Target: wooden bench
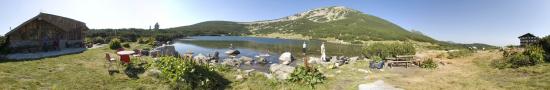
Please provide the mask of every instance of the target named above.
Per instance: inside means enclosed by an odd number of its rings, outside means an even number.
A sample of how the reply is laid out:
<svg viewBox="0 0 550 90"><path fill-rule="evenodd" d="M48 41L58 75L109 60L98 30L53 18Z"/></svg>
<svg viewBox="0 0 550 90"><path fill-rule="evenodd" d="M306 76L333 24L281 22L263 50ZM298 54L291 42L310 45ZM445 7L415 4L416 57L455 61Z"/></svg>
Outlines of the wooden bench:
<svg viewBox="0 0 550 90"><path fill-rule="evenodd" d="M410 64L414 63L411 61L388 61L387 63L390 68L394 66L394 65L401 64L405 64L405 67L408 68L410 62Z"/></svg>
<svg viewBox="0 0 550 90"><path fill-rule="evenodd" d="M403 64L404 64L404 65L407 69L409 65L410 64L408 63L413 64L413 60L412 62L414 55L398 55L400 56L396 56L395 58L389 58L387 62L387 64L390 68L394 66L394 65Z"/></svg>

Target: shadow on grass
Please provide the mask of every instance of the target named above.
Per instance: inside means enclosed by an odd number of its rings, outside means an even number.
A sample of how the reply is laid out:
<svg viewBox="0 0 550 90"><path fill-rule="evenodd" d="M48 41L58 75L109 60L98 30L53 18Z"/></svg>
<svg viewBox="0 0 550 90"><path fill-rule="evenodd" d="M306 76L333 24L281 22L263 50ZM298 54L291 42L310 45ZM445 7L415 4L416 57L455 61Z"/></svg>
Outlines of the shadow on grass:
<svg viewBox="0 0 550 90"><path fill-rule="evenodd" d="M39 60L46 58L55 58L60 57L66 55L73 55L82 53L85 51L80 51L82 52L69 53L60 55L50 56L38 58L30 59L23 59L17 60L11 59L7 59L7 57L2 57L4 56L0 55L0 63L16 62L28 61L32 61Z"/></svg>
<svg viewBox="0 0 550 90"><path fill-rule="evenodd" d="M229 86L232 82L222 76L220 73L216 72L209 72L203 74L204 76L200 77L203 79L207 77L209 78L209 82L211 83L204 84L202 80L197 80L197 77L189 76L191 77L183 77L186 78L189 80L193 80L189 82L180 81L176 82L175 86L172 86L172 89L177 90L223 90L231 87ZM193 78L195 79L190 79Z"/></svg>
<svg viewBox="0 0 550 90"><path fill-rule="evenodd" d="M136 64L130 63L127 65L126 66L126 70L125 68L124 73L130 78L135 79L139 79L139 76L138 75L143 73L145 72L145 68L144 67L145 63Z"/></svg>

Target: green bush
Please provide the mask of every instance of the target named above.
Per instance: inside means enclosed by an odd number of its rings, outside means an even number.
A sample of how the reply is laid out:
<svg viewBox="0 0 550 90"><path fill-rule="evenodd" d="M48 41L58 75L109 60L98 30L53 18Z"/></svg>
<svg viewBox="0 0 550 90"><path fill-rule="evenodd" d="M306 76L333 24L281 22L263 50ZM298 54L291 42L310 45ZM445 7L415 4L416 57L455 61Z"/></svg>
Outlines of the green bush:
<svg viewBox="0 0 550 90"><path fill-rule="evenodd" d="M102 37L95 37L95 39L94 37L92 41L94 45L96 43L101 43L102 44L106 43L106 39Z"/></svg>
<svg viewBox="0 0 550 90"><path fill-rule="evenodd" d="M314 85L322 83L326 80L326 77L320 72L315 68L313 67L307 68L303 66L298 66L291 74L289 79L287 80L290 82L294 82L296 83L308 85L313 88L314 86Z"/></svg>
<svg viewBox="0 0 550 90"><path fill-rule="evenodd" d="M434 60L430 58L431 59L425 60L420 64L420 66L421 68L434 69L438 67L438 65Z"/></svg>
<svg viewBox="0 0 550 90"><path fill-rule="evenodd" d="M156 39L153 37L140 37L142 38L138 38L137 42L140 44L146 44L152 46L154 46Z"/></svg>
<svg viewBox="0 0 550 90"><path fill-rule="evenodd" d="M505 55L505 59L501 60L494 61L493 66L494 66L498 68L515 68L527 66L531 66L543 63L545 62L544 60L545 56L544 55L545 53L540 46L527 46L523 52L509 53L509 55Z"/></svg>
<svg viewBox="0 0 550 90"><path fill-rule="evenodd" d="M475 52L474 51L465 49L461 49L463 50L456 51L448 52L448 54L447 58L450 59L463 57L473 55L471 54Z"/></svg>
<svg viewBox="0 0 550 90"><path fill-rule="evenodd" d="M222 89L230 82L224 78L220 74L216 72L216 68L207 64L203 64L197 63L192 60L185 59L173 57L160 57L160 59L152 63L150 66L158 68L161 72L161 77L167 80L178 89L194 89L192 90L199 89L205 89L209 90L214 89Z"/></svg>
<svg viewBox="0 0 550 90"><path fill-rule="evenodd" d="M547 36L542 38L540 43L542 47L546 53L546 62L550 62L550 36Z"/></svg>
<svg viewBox="0 0 550 90"><path fill-rule="evenodd" d="M116 38L113 38L109 44L110 49L113 49L111 50L122 48L121 42L120 39Z"/></svg>
<svg viewBox="0 0 550 90"><path fill-rule="evenodd" d="M156 40L152 37L140 37L142 38L138 38L137 42L140 44L147 44L155 41Z"/></svg>
<svg viewBox="0 0 550 90"><path fill-rule="evenodd" d="M0 36L0 54L5 54L9 53L9 51L7 47L6 48L7 42L6 38L7 40L7 38L3 36Z"/></svg>
<svg viewBox="0 0 550 90"><path fill-rule="evenodd" d="M363 44L363 42L359 41L353 41L350 43L355 44Z"/></svg>
<svg viewBox="0 0 550 90"><path fill-rule="evenodd" d="M369 57L375 56L379 56L382 58L393 57L399 55L413 55L417 52L416 51L412 43L408 42L404 43L374 43L366 46L365 51L364 49L364 54L368 56Z"/></svg>
<svg viewBox="0 0 550 90"><path fill-rule="evenodd" d="M121 45L126 48L130 48L130 44L129 43L125 43Z"/></svg>
<svg viewBox="0 0 550 90"><path fill-rule="evenodd" d="M378 56L372 56L370 59L377 63L382 61L383 59Z"/></svg>
<svg viewBox="0 0 550 90"><path fill-rule="evenodd" d="M525 52L523 52L527 57L530 63L527 64L530 65L534 65L544 63L544 58L545 60L544 54L545 56L545 51L539 46L529 46Z"/></svg>

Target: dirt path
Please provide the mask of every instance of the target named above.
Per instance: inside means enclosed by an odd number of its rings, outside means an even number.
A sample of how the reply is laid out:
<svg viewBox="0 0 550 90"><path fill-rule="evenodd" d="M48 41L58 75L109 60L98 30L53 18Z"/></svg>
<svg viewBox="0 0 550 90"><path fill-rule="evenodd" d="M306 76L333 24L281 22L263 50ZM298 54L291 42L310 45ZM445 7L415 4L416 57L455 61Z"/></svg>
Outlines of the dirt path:
<svg viewBox="0 0 550 90"><path fill-rule="evenodd" d="M485 71L476 64L481 61L485 62L491 60L501 58L501 55L496 52L483 51L475 53L471 56L461 58L446 60L439 60L441 61L451 63L445 65L439 64L438 69L432 70L428 70L420 68L406 68L400 67L392 68L388 68L387 72L378 73L367 76L369 78L381 79L385 81L389 84L394 85L398 88L418 90L448 89L455 90L487 89L491 90L496 89L500 89L495 84L484 79L481 76Z"/></svg>

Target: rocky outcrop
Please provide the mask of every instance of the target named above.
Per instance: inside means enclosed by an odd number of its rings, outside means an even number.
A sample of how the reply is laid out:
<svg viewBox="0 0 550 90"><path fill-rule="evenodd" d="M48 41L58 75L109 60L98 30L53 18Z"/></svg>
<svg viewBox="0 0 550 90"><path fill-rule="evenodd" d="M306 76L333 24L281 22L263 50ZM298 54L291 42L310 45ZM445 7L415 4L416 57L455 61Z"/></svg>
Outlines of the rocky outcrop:
<svg viewBox="0 0 550 90"><path fill-rule="evenodd" d="M260 64L267 64L268 62L267 58L263 56L260 56L256 58L256 62Z"/></svg>
<svg viewBox="0 0 550 90"><path fill-rule="evenodd" d="M282 54L281 55L279 58L279 61L281 64L288 65L294 60L294 58L290 52L285 52Z"/></svg>
<svg viewBox="0 0 550 90"><path fill-rule="evenodd" d="M253 60L255 59L249 57L243 56L238 59L242 62L244 62L244 64L248 65L252 65L253 64Z"/></svg>
<svg viewBox="0 0 550 90"><path fill-rule="evenodd" d="M178 56L178 52L176 51L174 46L172 45L162 45L164 46L160 46L155 48L151 51L152 56Z"/></svg>
<svg viewBox="0 0 550 90"><path fill-rule="evenodd" d="M195 62L203 63L207 63L208 61L207 62L208 58L206 56L201 53L199 53L199 54L193 57L193 60L197 61Z"/></svg>
<svg viewBox="0 0 550 90"><path fill-rule="evenodd" d="M290 66L282 64L272 64L269 69L274 77L280 80L285 80L289 78L291 73L294 71L295 67Z"/></svg>
<svg viewBox="0 0 550 90"><path fill-rule="evenodd" d="M240 61L237 59L227 58L223 60L222 64L224 65L235 66L235 67L240 66Z"/></svg>
<svg viewBox="0 0 550 90"><path fill-rule="evenodd" d="M349 16L348 15L356 13L362 13L359 11L355 10L342 6L335 6L331 7L319 8L315 9L300 13L290 16L279 19L262 21L255 22L249 23L242 23L245 24L252 24L269 23L297 20L302 19L306 19L313 22L321 23L345 19Z"/></svg>

